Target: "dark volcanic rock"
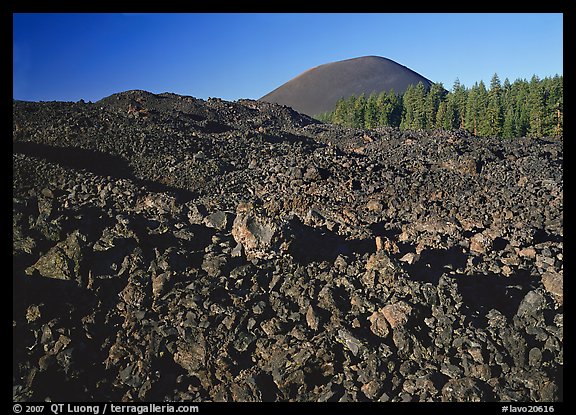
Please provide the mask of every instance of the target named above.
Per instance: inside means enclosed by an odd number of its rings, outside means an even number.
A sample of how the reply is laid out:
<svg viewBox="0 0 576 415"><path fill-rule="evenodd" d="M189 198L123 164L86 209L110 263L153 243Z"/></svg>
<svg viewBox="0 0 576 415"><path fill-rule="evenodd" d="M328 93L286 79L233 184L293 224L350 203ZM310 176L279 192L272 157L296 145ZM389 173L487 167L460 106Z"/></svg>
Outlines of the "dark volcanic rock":
<svg viewBox="0 0 576 415"><path fill-rule="evenodd" d="M446 383L442 389L442 401L469 402L479 402L486 399L482 390L479 386L479 383L475 380L471 378L462 378L458 379L452 379Z"/></svg>
<svg viewBox="0 0 576 415"><path fill-rule="evenodd" d="M322 124L285 107L258 101L229 102L128 90L95 103L13 102L13 401L483 401L563 401L563 140L518 138L505 140L471 137L462 132L399 131L391 128L363 131Z"/></svg>

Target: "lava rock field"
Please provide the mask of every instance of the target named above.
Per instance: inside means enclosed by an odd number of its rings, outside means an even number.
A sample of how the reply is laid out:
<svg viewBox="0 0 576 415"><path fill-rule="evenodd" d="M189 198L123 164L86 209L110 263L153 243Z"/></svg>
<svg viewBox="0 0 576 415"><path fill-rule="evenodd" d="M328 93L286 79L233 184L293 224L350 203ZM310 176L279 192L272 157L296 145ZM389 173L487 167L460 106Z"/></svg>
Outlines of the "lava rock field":
<svg viewBox="0 0 576 415"><path fill-rule="evenodd" d="M563 401L563 138L479 138L463 132L400 131L396 129L357 130L321 123L284 106L253 100L227 101L129 90L94 102L13 102L13 401L514 401Z"/></svg>

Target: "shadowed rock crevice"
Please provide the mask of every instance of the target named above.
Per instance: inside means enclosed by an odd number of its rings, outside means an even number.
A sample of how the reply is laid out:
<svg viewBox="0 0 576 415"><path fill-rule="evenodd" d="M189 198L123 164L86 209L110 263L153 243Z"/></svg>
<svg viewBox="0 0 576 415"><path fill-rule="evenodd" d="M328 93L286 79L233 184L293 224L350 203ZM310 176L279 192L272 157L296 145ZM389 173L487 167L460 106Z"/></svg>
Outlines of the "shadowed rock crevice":
<svg viewBox="0 0 576 415"><path fill-rule="evenodd" d="M440 276L451 270L461 269L465 268L468 256L458 247L452 247L448 249L425 249L419 254L418 258L414 263L405 265L405 268L410 276L415 280L423 282L429 282L434 284L438 284Z"/></svg>
<svg viewBox="0 0 576 415"><path fill-rule="evenodd" d="M510 321L517 312L519 305L529 291L537 287L539 283L534 280L530 281L528 276L522 276L518 275L504 279L500 275L489 274L487 275L464 275L456 276L455 280L463 300L463 311L474 325L481 328L485 328L488 323L487 313L494 308Z"/></svg>
<svg viewBox="0 0 576 415"><path fill-rule="evenodd" d="M13 152L27 155L61 165L68 168L85 170L97 175L109 176L115 179L131 179L139 182L147 187L152 191L161 192L172 192L178 195L179 201L184 202L191 200L194 196L193 192L174 186L164 184L159 181L151 180L146 177L139 177L134 172L128 161L122 157L100 151L75 147L61 147L27 141L18 141L13 143Z"/></svg>
<svg viewBox="0 0 576 415"><path fill-rule="evenodd" d="M51 162L59 164L69 168L78 169L84 169L98 175L107 175L116 178L134 178L132 171L127 161L121 157L99 151L91 150L75 147L60 147L28 141L18 141L13 143L13 152L26 154L35 157L45 159Z"/></svg>
<svg viewBox="0 0 576 415"><path fill-rule="evenodd" d="M340 255L362 255L375 249L374 241L369 239L363 240L349 240L335 233L305 225L297 220L290 222L290 228L292 240L288 251L295 261L302 264L308 264L312 262L320 262L324 261L333 262Z"/></svg>

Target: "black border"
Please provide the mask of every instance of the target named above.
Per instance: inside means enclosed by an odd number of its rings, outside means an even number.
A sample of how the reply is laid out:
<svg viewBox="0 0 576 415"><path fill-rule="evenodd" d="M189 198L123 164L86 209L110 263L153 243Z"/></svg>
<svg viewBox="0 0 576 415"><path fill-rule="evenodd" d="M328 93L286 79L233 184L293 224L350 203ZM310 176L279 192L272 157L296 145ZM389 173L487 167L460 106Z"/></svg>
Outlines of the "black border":
<svg viewBox="0 0 576 415"><path fill-rule="evenodd" d="M330 2L328 11L325 3L307 1L304 6L294 2L283 4L276 2L262 3L237 1L233 2L169 2L125 1L119 2L57 1L37 0L31 1L11 0L8 7L4 2L0 23L3 39L12 38L13 20L12 13L99 12L177 12L218 12L235 13L258 12L266 13L273 12L308 13L326 12L345 13L363 12L386 13L444 13L448 12L493 13L511 12L542 13L564 13L564 23L569 34L574 26L571 13L567 11L569 2L530 2L526 3L504 2L468 2L461 5L429 3L421 3L416 6L407 2L350 2L350 4ZM434 402L392 403L364 402L342 403L269 402L257 403L221 403L200 402L186 404L170 403L176 407L190 405L198 405L200 414L252 414L261 412L269 414L274 411L283 410L295 413L310 414L321 411L337 414L354 415L358 413L376 414L385 412L387 414L479 414L510 413L511 406L518 408L526 408L525 414L532 408L553 406L555 415L564 413L564 402L536 403L508 402L480 402L474 403ZM565 134L571 139L571 126L570 95L565 101ZM21 403L22 413L26 413L26 408L33 405L45 407L42 413L49 415L51 403ZM98 405L100 414L105 403L83 402L74 402L74 405ZM564 55L566 56L566 40L573 44L574 34L564 35ZM568 66L568 74L575 73L569 58L563 62ZM3 88L7 95L12 91L12 83ZM565 77L565 86L571 87L570 75ZM2 49L12 55L12 44ZM13 401L12 413L18 413ZM565 358L565 363L571 358L569 353ZM524 409L516 409L516 413L523 413ZM113 403L117 405L128 406L131 404ZM11 162L6 161L6 167L11 166ZM535 410L531 413L546 413ZM10 387L4 389L10 394ZM566 308L570 310L570 300ZM10 170L8 177L13 177ZM504 412L503 407L510 408ZM570 270L567 260L566 267ZM11 154L7 150L4 154ZM10 127L7 121L6 128ZM9 72L13 73L12 67Z"/></svg>

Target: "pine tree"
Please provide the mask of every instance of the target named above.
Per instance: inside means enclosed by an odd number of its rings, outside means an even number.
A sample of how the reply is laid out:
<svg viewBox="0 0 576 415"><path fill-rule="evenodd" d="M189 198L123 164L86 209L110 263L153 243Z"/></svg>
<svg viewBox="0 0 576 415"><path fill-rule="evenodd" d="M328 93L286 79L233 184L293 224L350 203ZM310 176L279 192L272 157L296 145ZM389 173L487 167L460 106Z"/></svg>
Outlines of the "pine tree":
<svg viewBox="0 0 576 415"><path fill-rule="evenodd" d="M388 123L387 108L387 94L385 91L381 91L378 95L376 99L376 109L378 118L377 123L378 121L378 126L385 126L389 125Z"/></svg>
<svg viewBox="0 0 576 415"><path fill-rule="evenodd" d="M474 86L469 90L466 108L465 128L475 136L486 136L488 131L487 125L486 110L488 94L484 83L481 81L474 84Z"/></svg>
<svg viewBox="0 0 576 415"><path fill-rule="evenodd" d="M438 110L436 114L436 119L435 128L440 129L450 129L443 126L446 124L447 114L447 102L446 100L442 100L439 105Z"/></svg>
<svg viewBox="0 0 576 415"><path fill-rule="evenodd" d="M370 129L376 128L379 123L379 117L377 105L377 98L375 93L371 93L369 97L366 102L366 105L364 113L364 124L365 128Z"/></svg>
<svg viewBox="0 0 576 415"><path fill-rule="evenodd" d="M479 89L478 83L475 83L471 88L468 93L466 109L465 124L465 128L475 136L478 134L478 122L479 124L478 115L478 102L477 97Z"/></svg>
<svg viewBox="0 0 576 415"><path fill-rule="evenodd" d="M391 110L388 116L388 125L395 127L399 127L400 125L402 114L403 105L402 102L402 98L394 92L393 88L388 94L388 101L390 104Z"/></svg>
<svg viewBox="0 0 576 415"><path fill-rule="evenodd" d="M459 117L456 106L454 93L450 92L447 96L445 102L446 108L445 113L442 120L442 128L446 130L455 130L459 128Z"/></svg>
<svg viewBox="0 0 576 415"><path fill-rule="evenodd" d="M527 135L530 121L529 120L529 111L528 100L529 86L526 80L518 79L513 83L512 88L515 92L515 113L514 117L516 130L516 136L520 137L524 137Z"/></svg>
<svg viewBox="0 0 576 415"><path fill-rule="evenodd" d="M392 89L387 93L383 90L378 96L376 105L378 113L378 125L383 126L390 126L399 127L401 122L403 108L399 97Z"/></svg>
<svg viewBox="0 0 576 415"><path fill-rule="evenodd" d="M516 136L515 113L514 108L511 106L504 109L503 125L501 134L503 138L512 138Z"/></svg>
<svg viewBox="0 0 576 415"><path fill-rule="evenodd" d="M516 133L515 116L515 100L514 91L510 82L508 78L505 78L502 87L502 96L501 100L502 104L502 129L501 136L504 138L510 138L515 137Z"/></svg>
<svg viewBox="0 0 576 415"><path fill-rule="evenodd" d="M478 85L477 104L478 128L477 132L479 136L490 136L490 127L488 118L487 114L488 98L488 92L485 85L483 81L481 80Z"/></svg>
<svg viewBox="0 0 576 415"><path fill-rule="evenodd" d="M544 92L541 83L535 74L531 79L529 86L528 103L529 125L529 136L534 137L542 137L544 134L545 102Z"/></svg>
<svg viewBox="0 0 576 415"><path fill-rule="evenodd" d="M563 100L563 79L557 75L551 78L546 78L543 80L543 84L545 99L545 121L544 134L548 136L558 136L562 134L562 122Z"/></svg>
<svg viewBox="0 0 576 415"><path fill-rule="evenodd" d="M411 83L407 88L403 96L403 109L400 127L403 130L407 130L413 128L414 121L415 117L416 105L415 103L416 99L415 88Z"/></svg>
<svg viewBox="0 0 576 415"><path fill-rule="evenodd" d="M500 81L496 72L492 77L488 94L488 102L486 112L486 134L489 136L500 136L502 131L502 123L503 123L501 98L502 92Z"/></svg>
<svg viewBox="0 0 576 415"><path fill-rule="evenodd" d="M357 99L355 96L351 96L346 99L346 119L344 125L347 127L354 127L355 125L355 108Z"/></svg>
<svg viewBox="0 0 576 415"><path fill-rule="evenodd" d="M459 128L464 129L465 127L466 110L467 104L467 91L465 87L461 84L458 78L457 78L453 86L452 90L454 110L455 111L456 125L453 124L454 128L458 129Z"/></svg>
<svg viewBox="0 0 576 415"><path fill-rule="evenodd" d="M563 110L564 112L563 103L563 76L556 76L555 79L558 84L558 88L559 94L556 100L557 126L555 135L559 136L563 135Z"/></svg>
<svg viewBox="0 0 576 415"><path fill-rule="evenodd" d="M434 83L427 92L425 96L424 108L425 114L425 120L423 128L428 129L437 128L437 113L441 102L444 96L445 91L443 87L442 83Z"/></svg>
<svg viewBox="0 0 576 415"><path fill-rule="evenodd" d="M426 89L423 83L419 82L416 86L415 90L414 109L414 117L413 122L411 128L416 130L421 129L426 129L427 125L426 114L426 96L427 94Z"/></svg>
<svg viewBox="0 0 576 415"><path fill-rule="evenodd" d="M554 132L554 135L559 137L563 135L563 97L561 97L558 101L556 106L557 120L556 128Z"/></svg>
<svg viewBox="0 0 576 415"><path fill-rule="evenodd" d="M363 93L355 100L353 108L353 122L352 127L357 128L364 128L365 118L366 105L367 101Z"/></svg>
<svg viewBox="0 0 576 415"><path fill-rule="evenodd" d="M342 125L345 125L347 118L347 102L344 98L340 98L337 102L335 108L332 118L334 123Z"/></svg>

